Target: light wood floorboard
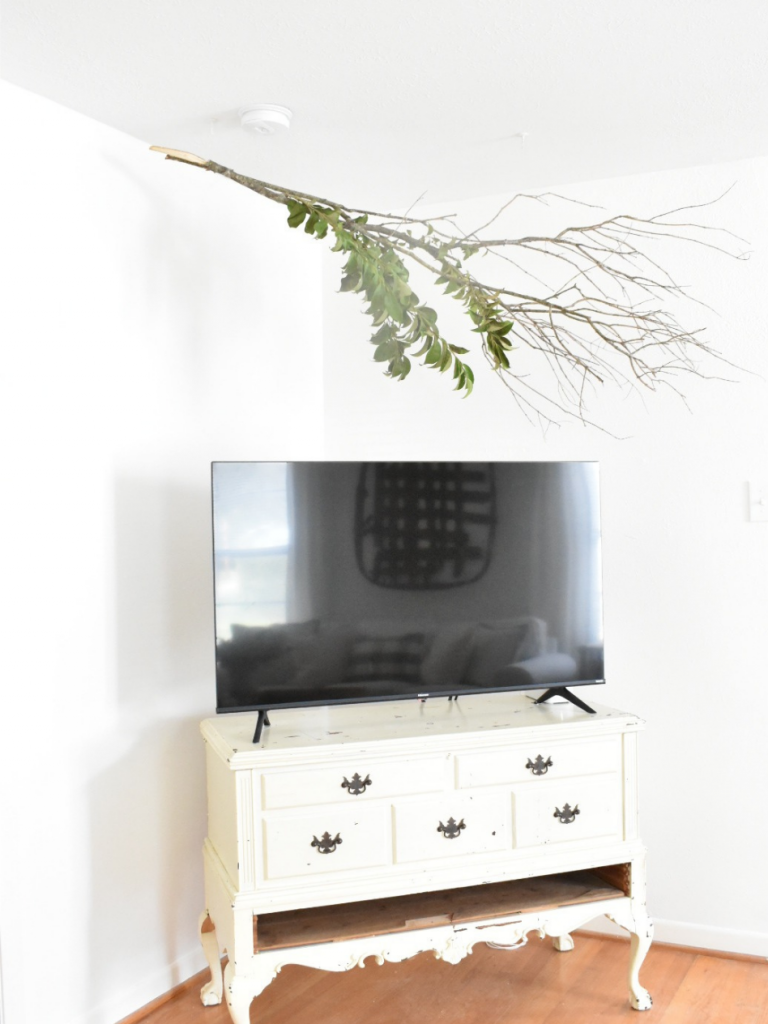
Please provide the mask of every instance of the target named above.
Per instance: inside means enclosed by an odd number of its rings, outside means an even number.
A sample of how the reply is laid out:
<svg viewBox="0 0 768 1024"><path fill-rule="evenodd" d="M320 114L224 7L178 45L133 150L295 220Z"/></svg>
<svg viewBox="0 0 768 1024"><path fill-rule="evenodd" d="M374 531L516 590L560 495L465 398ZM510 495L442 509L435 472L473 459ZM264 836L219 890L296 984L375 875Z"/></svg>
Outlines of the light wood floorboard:
<svg viewBox="0 0 768 1024"><path fill-rule="evenodd" d="M427 1024L609 1024L632 1021L639 1024L768 1024L768 963L728 959L689 950L660 946L652 947L641 972L641 980L653 996L654 1006L647 1016L632 1010L627 1001L628 942L577 934L575 950L558 954L550 944L532 935L527 946L515 951L494 950L481 944L459 965L448 965L425 953L405 963L379 966L371 959L365 968L342 973L323 972L291 965L251 1004L251 1024ZM202 1007L197 984L174 994L165 1004L129 1019L136 1024L231 1024L226 1006Z"/></svg>

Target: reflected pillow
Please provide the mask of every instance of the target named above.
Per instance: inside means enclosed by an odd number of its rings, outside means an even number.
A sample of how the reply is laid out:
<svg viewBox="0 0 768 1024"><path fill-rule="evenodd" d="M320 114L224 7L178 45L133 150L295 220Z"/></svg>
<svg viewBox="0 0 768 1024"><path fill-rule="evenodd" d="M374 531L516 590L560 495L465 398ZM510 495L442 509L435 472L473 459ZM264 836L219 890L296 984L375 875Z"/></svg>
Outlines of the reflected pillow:
<svg viewBox="0 0 768 1024"><path fill-rule="evenodd" d="M472 651L474 628L468 625L457 625L453 627L441 628L434 633L422 665L421 674L425 689L437 691L455 689L461 682L464 677Z"/></svg>
<svg viewBox="0 0 768 1024"><path fill-rule="evenodd" d="M521 650L525 650L529 629L528 623L521 623L511 628L503 630L492 629L485 626L478 626L474 632L472 653L466 673L466 680L469 685L480 687L494 687L495 678L500 669L521 660Z"/></svg>
<svg viewBox="0 0 768 1024"><path fill-rule="evenodd" d="M523 660L543 654L546 650L547 638L547 623L541 619L530 616L501 620L483 620L478 624L482 628L499 632L513 633L520 636L520 646L515 660ZM520 627L524 627L524 633L520 635Z"/></svg>
<svg viewBox="0 0 768 1024"><path fill-rule="evenodd" d="M360 634L355 637L352 643L345 679L349 682L364 682L380 680L387 680L418 684L421 679L421 667L426 647L425 635L421 633L410 633L397 636L375 636Z"/></svg>

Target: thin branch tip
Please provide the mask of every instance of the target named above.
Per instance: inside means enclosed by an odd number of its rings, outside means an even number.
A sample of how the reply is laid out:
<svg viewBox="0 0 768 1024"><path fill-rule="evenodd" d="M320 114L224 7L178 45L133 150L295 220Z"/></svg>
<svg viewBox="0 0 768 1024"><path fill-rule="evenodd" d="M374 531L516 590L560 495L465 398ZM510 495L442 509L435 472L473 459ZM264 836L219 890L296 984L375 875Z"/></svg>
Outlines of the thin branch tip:
<svg viewBox="0 0 768 1024"><path fill-rule="evenodd" d="M150 151L164 154L167 159L174 160L190 164L201 166L205 166L210 163L210 160L202 158L194 154L187 152L165 147L155 146L149 146Z"/></svg>

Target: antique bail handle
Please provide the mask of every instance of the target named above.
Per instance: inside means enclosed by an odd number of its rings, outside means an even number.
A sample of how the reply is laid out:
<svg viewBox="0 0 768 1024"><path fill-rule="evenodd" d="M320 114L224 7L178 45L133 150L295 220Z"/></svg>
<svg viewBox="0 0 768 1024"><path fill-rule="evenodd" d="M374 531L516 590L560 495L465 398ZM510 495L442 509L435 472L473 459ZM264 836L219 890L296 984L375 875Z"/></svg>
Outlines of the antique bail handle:
<svg viewBox="0 0 768 1024"><path fill-rule="evenodd" d="M450 817L446 825L444 825L441 820L436 830L443 833L443 837L447 839L456 839L460 834L461 830L465 829L466 825L463 818L457 823L453 817Z"/></svg>
<svg viewBox="0 0 768 1024"><path fill-rule="evenodd" d="M553 816L559 819L562 824L567 824L572 823L575 819L575 817L581 813L577 804L573 809L572 809L568 803L564 804L562 811L557 807Z"/></svg>
<svg viewBox="0 0 768 1024"><path fill-rule="evenodd" d="M531 771L535 775L540 776L546 774L549 768L553 766L553 762L550 756L546 761L539 754L533 762L529 757L525 767Z"/></svg>
<svg viewBox="0 0 768 1024"><path fill-rule="evenodd" d="M359 795L365 792L367 787L373 784L369 774L367 774L365 779L361 779L360 773L355 773L351 781L344 777L340 787L347 789L349 795Z"/></svg>
<svg viewBox="0 0 768 1024"><path fill-rule="evenodd" d="M318 853L327 855L333 853L342 842L341 835L337 833L333 839L326 830L319 841L315 835L310 845L317 849Z"/></svg>

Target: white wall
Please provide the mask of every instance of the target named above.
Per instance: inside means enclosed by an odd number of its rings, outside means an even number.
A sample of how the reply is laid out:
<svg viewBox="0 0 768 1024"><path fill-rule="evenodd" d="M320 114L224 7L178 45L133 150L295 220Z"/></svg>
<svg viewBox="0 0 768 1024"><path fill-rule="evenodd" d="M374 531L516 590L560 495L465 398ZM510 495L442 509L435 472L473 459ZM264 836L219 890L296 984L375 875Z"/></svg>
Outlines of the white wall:
<svg viewBox="0 0 768 1024"><path fill-rule="evenodd" d="M205 828L203 753L197 722L214 712L208 473L212 458L313 458L322 454L320 247L284 229L284 212L223 180L164 160L138 141L5 84L0 99L5 154L2 164L2 378L3 578L7 585L0 703L2 778L0 866L0 932L6 1024L34 1024L53 1019L70 1024L111 1024L203 966L195 923L202 906L201 846Z"/></svg>
<svg viewBox="0 0 768 1024"><path fill-rule="evenodd" d="M768 352L765 342L764 300L768 253L768 159L592 183L556 191L605 206L611 214L630 211L650 215L688 203L713 199L736 181L734 190L704 217L750 240L755 253L748 262L733 261L704 250L668 249L663 255L679 280L719 313L693 306L684 312L693 326L704 326L727 357L752 371L737 384L685 381L691 412L671 393L648 397L645 405L628 395L604 396L593 403L593 416L618 437L575 425L543 432L523 419L500 382L480 374L482 359L467 357L479 375L474 394L465 401L452 392L450 378L415 370L404 383L388 380L371 360L368 325L354 296L337 293L338 261L326 260L325 366L328 458L398 458L597 459L601 462L608 685L592 699L637 712L649 722L641 743L642 833L649 848L650 909L658 920L658 939L768 955L768 888L764 883L768 820L762 811L766 779L768 571L768 523L747 522L746 481L768 481ZM520 234L551 217L542 206L514 207L494 231ZM451 205L466 229L484 223L501 205L505 197ZM456 311L445 317L451 340L463 346L473 342Z"/></svg>
<svg viewBox="0 0 768 1024"><path fill-rule="evenodd" d="M754 241L756 256L739 265L696 254L682 268L721 317L707 315L728 354L757 374L736 385L690 383L693 416L668 395L647 403L608 397L594 409L625 441L575 426L543 435L524 421L494 380L463 402L436 373L395 385L370 360L367 326L354 297L336 294L338 261L328 256L321 287L321 246L285 229L282 213L222 180L164 162L143 144L17 89L1 86L0 107L4 127L2 363L4 579L10 581L0 702L1 787L0 918L5 1024L110 1024L202 966L194 927L202 898L200 846L204 830L203 767L196 722L213 711L208 464L212 458L313 457L596 458L602 462L609 686L602 699L646 716L650 728L642 744L643 832L650 848L651 903L661 938L768 954L766 889L760 884L768 835L762 809L766 715L764 641L768 594L768 526L745 521L745 481L767 475L768 371L761 304L768 222L764 161L579 186L578 194L617 207L644 204L650 211L718 193L736 178L740 184L717 214L723 223ZM469 215L496 207L493 200L466 206Z"/></svg>

